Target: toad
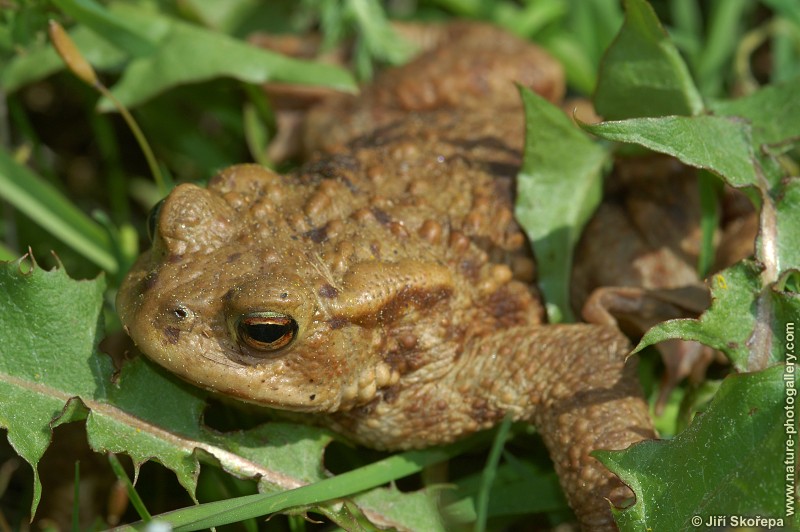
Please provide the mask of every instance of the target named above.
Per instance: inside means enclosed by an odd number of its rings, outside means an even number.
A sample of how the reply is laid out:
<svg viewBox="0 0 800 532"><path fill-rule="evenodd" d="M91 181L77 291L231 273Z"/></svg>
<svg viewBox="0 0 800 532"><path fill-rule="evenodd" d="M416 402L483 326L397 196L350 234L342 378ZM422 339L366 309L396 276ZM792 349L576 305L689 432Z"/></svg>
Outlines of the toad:
<svg viewBox="0 0 800 532"><path fill-rule="evenodd" d="M492 426L506 417L533 422L543 436L571 506L587 530L615 529L608 504L627 501L633 493L588 453L596 449L620 449L654 435L632 361L625 362L630 343L614 327L592 324L547 324L534 283L535 265L525 237L513 218L514 179L520 165L524 126L515 80L558 102L564 90L559 64L538 48L487 25L449 25L445 42L403 67L387 71L358 97L336 95L311 114L306 144L311 162L286 176L252 164L224 169L204 188L189 184L178 185L154 213L153 247L141 256L121 286L117 302L122 324L143 353L178 376L208 390L267 407L305 413L310 421L328 426L361 444L378 449L409 449L446 443Z"/></svg>

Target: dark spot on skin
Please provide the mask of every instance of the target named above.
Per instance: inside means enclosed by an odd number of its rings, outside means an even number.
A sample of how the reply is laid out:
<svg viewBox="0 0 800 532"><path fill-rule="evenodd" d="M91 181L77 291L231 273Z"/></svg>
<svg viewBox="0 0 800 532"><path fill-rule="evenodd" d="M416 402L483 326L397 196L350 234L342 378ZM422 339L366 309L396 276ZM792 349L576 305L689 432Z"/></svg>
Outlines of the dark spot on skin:
<svg viewBox="0 0 800 532"><path fill-rule="evenodd" d="M359 193L359 188L354 185L350 179L345 176L339 176L338 181L342 183L351 193L355 194Z"/></svg>
<svg viewBox="0 0 800 532"><path fill-rule="evenodd" d="M504 327L510 327L526 323L526 313L529 311L527 298L523 298L521 294L510 290L507 284L490 295L487 301L489 314L493 317Z"/></svg>
<svg viewBox="0 0 800 532"><path fill-rule="evenodd" d="M355 149L367 147L377 147L396 144L403 140L416 140L406 133L407 129L405 120L395 120L382 127L375 129L368 134L357 138L352 141L349 146Z"/></svg>
<svg viewBox="0 0 800 532"><path fill-rule="evenodd" d="M424 358L419 351L398 350L400 351L393 351L386 354L385 359L392 369L403 375L409 372L415 371L423 367L426 363Z"/></svg>
<svg viewBox="0 0 800 532"><path fill-rule="evenodd" d="M357 173L360 169L360 164L354 157L347 155L339 154L317 161L315 161L304 166L300 175L298 176L301 182L311 184L317 184L324 179L335 179L341 183L353 193L357 193L358 189L353 184L343 173L348 172Z"/></svg>
<svg viewBox="0 0 800 532"><path fill-rule="evenodd" d="M310 401L314 401L316 396L315 394L311 394L309 397L309 399Z"/></svg>
<svg viewBox="0 0 800 532"><path fill-rule="evenodd" d="M182 262L183 258L184 257L180 254L173 254L175 255L170 255L167 260L170 264L176 264Z"/></svg>
<svg viewBox="0 0 800 532"><path fill-rule="evenodd" d="M384 210L374 207L370 209L372 213L375 217L377 221L383 225L387 225L393 220Z"/></svg>
<svg viewBox="0 0 800 532"><path fill-rule="evenodd" d="M227 257L227 263L232 263L236 261L240 258L242 254L239 252L235 252Z"/></svg>
<svg viewBox="0 0 800 532"><path fill-rule="evenodd" d="M175 309L174 308L173 312L176 318L180 320L184 320L185 319L189 316L189 313L187 309L183 307L179 307Z"/></svg>
<svg viewBox="0 0 800 532"><path fill-rule="evenodd" d="M479 398L472 402L470 413L471 418L473 419L481 425L485 425L494 423L500 420L503 416L503 412L500 411L491 407L485 399Z"/></svg>
<svg viewBox="0 0 800 532"><path fill-rule="evenodd" d="M340 316L336 316L328 320L328 323L331 329L339 329L345 326L349 321L345 318Z"/></svg>
<svg viewBox="0 0 800 532"><path fill-rule="evenodd" d="M514 164L495 161L487 161L485 164L488 173L495 177L501 177L512 176L519 172L519 164Z"/></svg>
<svg viewBox="0 0 800 532"><path fill-rule="evenodd" d="M224 294L223 299L226 302L231 300L234 294L234 288L231 288Z"/></svg>
<svg viewBox="0 0 800 532"><path fill-rule="evenodd" d="M388 388L382 391L382 397L385 402L389 404L393 403L398 399L399 395L399 390L397 386L393 386L390 388Z"/></svg>
<svg viewBox="0 0 800 532"><path fill-rule="evenodd" d="M338 296L338 290L330 284L326 283L320 287L317 294L321 297L331 299L329 298L334 298Z"/></svg>
<svg viewBox="0 0 800 532"><path fill-rule="evenodd" d="M377 398L364 405L352 410L360 415L365 416L370 416L375 410L377 406L381 401L381 398Z"/></svg>
<svg viewBox="0 0 800 532"><path fill-rule="evenodd" d="M158 275L157 271L150 271L145 277L142 284L142 288L141 292L143 293L153 288L157 283L158 279Z"/></svg>
<svg viewBox="0 0 800 532"><path fill-rule="evenodd" d="M380 249L377 243L373 242L370 245L370 250L372 254L376 259L380 260L381 255L380 250Z"/></svg>
<svg viewBox="0 0 800 532"><path fill-rule="evenodd" d="M172 326L168 326L163 329L164 335L167 341L171 344L177 344L180 336L180 330L177 328Z"/></svg>
<svg viewBox="0 0 800 532"><path fill-rule="evenodd" d="M327 226L322 227L313 229L302 234L304 237L311 240L313 242L318 244L326 241L328 237L327 232Z"/></svg>
<svg viewBox="0 0 800 532"><path fill-rule="evenodd" d="M286 299L288 297L288 293L286 292L282 293L280 295L281 300L282 299Z"/></svg>
<svg viewBox="0 0 800 532"><path fill-rule="evenodd" d="M463 149L469 151L479 148L504 153L519 158L520 154L519 150L512 147L499 137L493 136L482 136L484 137L465 139L443 139L448 143Z"/></svg>
<svg viewBox="0 0 800 532"><path fill-rule="evenodd" d="M437 303L450 297L452 293L452 289L447 286L428 290L423 290L416 288L404 288L382 308L378 314L378 321L385 323L390 323L396 320L400 316L410 307L429 309Z"/></svg>

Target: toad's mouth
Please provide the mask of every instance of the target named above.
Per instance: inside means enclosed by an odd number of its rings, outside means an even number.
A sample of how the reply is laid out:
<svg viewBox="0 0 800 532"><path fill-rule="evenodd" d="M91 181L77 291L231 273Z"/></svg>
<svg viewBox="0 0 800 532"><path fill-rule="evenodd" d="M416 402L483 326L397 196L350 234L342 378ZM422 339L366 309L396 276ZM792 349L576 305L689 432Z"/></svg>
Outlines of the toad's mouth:
<svg viewBox="0 0 800 532"><path fill-rule="evenodd" d="M339 410L340 396L332 387L314 383L304 378L299 378L292 363L278 359L263 361L257 364L246 364L228 358L210 338L205 338L210 344L189 346L181 341L166 345L164 338L140 337L136 330L128 328L129 334L145 356L179 378L193 385L211 392L245 402L271 408L302 412L325 412Z"/></svg>

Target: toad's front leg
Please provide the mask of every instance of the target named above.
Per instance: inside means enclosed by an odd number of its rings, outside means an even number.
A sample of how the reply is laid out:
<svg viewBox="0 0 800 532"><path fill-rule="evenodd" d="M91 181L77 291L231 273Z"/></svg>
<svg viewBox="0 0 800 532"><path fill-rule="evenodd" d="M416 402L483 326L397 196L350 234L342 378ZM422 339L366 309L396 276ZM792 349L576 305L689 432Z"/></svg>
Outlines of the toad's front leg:
<svg viewBox="0 0 800 532"><path fill-rule="evenodd" d="M574 324L520 328L476 342L477 356L461 371L476 375L491 374L495 383L506 383L484 399L495 408L512 412L515 418L531 419L543 436L570 504L585 530L616 530L607 501L618 505L632 495L629 488L588 453L598 449L623 449L636 442L655 437L636 374L635 359L624 360L630 348L626 338L614 328L594 325Z"/></svg>
<svg viewBox="0 0 800 532"><path fill-rule="evenodd" d="M623 449L636 442L655 437L637 378L634 359L624 360L630 347L626 338L614 328L594 324L516 326L491 334L454 341L460 348L437 345L436 350L451 353L452 357L429 356L429 360L448 361L428 364L425 371L407 373L397 384L379 392L379 397L366 405L326 417L322 421L359 442L375 448L406 449L446 443L477 430L489 428L510 414L514 420L529 420L537 426L549 450L567 498L585 530L616 530L608 502L619 504L632 495L628 488L588 453L598 449Z"/></svg>

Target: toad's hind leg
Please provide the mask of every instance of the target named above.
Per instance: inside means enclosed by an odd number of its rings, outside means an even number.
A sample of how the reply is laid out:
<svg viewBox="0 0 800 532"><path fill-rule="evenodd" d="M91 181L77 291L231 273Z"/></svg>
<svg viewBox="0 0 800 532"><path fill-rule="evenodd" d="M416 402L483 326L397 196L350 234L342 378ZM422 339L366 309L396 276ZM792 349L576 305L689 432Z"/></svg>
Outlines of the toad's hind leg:
<svg viewBox="0 0 800 532"><path fill-rule="evenodd" d="M598 449L623 449L636 442L655 437L636 374L635 359L624 360L630 348L626 338L614 328L594 325L573 324L529 327L512 330L502 338L487 338L479 350L485 354L491 343L500 348L494 351L507 355L495 360L495 370L505 374L511 386L504 395L504 402L512 396L517 404L495 404L533 421L545 441L570 504L585 530L615 530L616 526L610 513L609 502L619 505L632 497L632 493L620 480L588 453Z"/></svg>

